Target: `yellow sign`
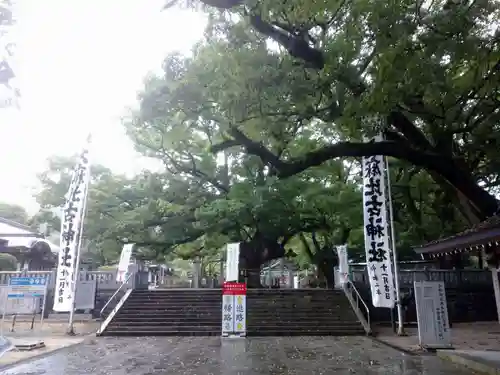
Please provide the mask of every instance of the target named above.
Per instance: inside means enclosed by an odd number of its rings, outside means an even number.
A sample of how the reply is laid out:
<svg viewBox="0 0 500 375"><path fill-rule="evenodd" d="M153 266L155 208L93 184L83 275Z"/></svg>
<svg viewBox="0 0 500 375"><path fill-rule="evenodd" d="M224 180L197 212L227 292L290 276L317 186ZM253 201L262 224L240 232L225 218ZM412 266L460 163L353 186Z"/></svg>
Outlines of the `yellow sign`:
<svg viewBox="0 0 500 375"><path fill-rule="evenodd" d="M241 323L237 323L237 329L240 330L243 328Z"/></svg>
<svg viewBox="0 0 500 375"><path fill-rule="evenodd" d="M242 303L242 296L238 296L237 299L237 303L241 305Z"/></svg>

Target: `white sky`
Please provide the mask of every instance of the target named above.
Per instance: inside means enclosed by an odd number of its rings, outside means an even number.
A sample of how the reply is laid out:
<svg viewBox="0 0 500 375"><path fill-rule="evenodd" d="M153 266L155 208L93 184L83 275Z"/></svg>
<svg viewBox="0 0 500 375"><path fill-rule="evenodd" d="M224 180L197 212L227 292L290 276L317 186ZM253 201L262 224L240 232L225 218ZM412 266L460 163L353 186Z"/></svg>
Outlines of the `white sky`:
<svg viewBox="0 0 500 375"><path fill-rule="evenodd" d="M131 173L141 170L144 164L133 150L131 142L126 138L119 119L125 112L125 108L134 104L136 92L141 88L142 80L148 71L157 70L168 51L176 50L187 51L202 35L205 22L203 17L190 11L171 10L160 12L165 0L19 0L15 10L18 21L15 33L17 41L15 74L17 74L22 95L20 111L12 109L0 109L0 201L21 204L32 213L37 209L31 192L36 183L36 173L44 169L46 158L53 154L70 155L78 151L89 131L93 133L93 160L109 167L119 173Z"/></svg>

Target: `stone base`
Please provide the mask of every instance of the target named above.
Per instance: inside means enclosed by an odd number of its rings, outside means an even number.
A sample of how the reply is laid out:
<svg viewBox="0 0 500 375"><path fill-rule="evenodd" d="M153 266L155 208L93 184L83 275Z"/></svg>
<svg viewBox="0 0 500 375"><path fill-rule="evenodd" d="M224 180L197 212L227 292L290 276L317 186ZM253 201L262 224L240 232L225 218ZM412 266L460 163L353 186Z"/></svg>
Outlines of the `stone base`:
<svg viewBox="0 0 500 375"><path fill-rule="evenodd" d="M21 351L29 351L44 348L45 344L43 340L36 340L25 339L21 340L17 340L13 342L15 349Z"/></svg>

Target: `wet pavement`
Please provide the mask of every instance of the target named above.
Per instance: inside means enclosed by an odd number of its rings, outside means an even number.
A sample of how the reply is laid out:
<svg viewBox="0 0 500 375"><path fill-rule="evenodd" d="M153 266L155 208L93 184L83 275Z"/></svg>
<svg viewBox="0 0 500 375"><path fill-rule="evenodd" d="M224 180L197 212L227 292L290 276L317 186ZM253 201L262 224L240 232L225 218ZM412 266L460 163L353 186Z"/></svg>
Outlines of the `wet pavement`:
<svg viewBox="0 0 500 375"><path fill-rule="evenodd" d="M351 374L366 375L376 374L393 375L468 375L472 373L434 356L408 356L365 337L303 337L257 338L222 340L218 337L193 337L183 338L144 337L140 338L99 338L60 351L42 358L1 371L0 375L82 375L89 374L112 375L163 375L167 374L200 375L287 375Z"/></svg>

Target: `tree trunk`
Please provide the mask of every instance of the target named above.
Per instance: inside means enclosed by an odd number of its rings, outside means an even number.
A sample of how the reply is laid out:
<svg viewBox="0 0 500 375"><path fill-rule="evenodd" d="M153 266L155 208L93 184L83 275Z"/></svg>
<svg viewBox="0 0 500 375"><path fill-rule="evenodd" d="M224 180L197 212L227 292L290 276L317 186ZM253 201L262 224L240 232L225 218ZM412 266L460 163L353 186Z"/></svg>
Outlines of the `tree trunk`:
<svg viewBox="0 0 500 375"><path fill-rule="evenodd" d="M330 259L325 259L324 261L319 264L318 265L318 269L320 270L326 284L325 287L329 289L333 289L335 286L335 276L334 271L335 263Z"/></svg>
<svg viewBox="0 0 500 375"><path fill-rule="evenodd" d="M260 279L260 267L266 262L283 257L285 253L284 247L280 245L277 241L262 239L257 236L248 242L243 242L240 246L240 281L242 282L246 279L248 288L263 288Z"/></svg>

